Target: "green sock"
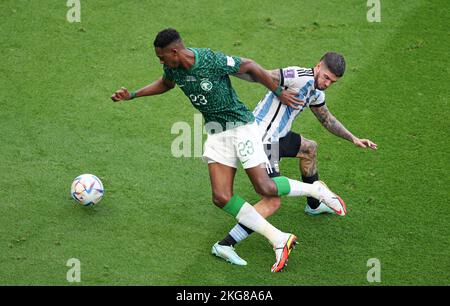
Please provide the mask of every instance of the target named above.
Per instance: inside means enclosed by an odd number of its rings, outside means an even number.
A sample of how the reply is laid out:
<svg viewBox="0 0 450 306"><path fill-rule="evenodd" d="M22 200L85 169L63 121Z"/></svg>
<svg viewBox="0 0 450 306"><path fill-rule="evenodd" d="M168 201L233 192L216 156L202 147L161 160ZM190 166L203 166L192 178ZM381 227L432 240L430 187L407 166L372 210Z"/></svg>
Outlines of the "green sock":
<svg viewBox="0 0 450 306"><path fill-rule="evenodd" d="M230 200L223 208L226 212L230 214L234 217L236 217L244 204L246 201L241 198L237 195L233 195L233 196Z"/></svg>
<svg viewBox="0 0 450 306"><path fill-rule="evenodd" d="M281 177L274 177L273 180L274 181L276 186L277 186L278 192L278 196L284 196L289 194L291 190L291 189L288 178L283 176L279 176Z"/></svg>

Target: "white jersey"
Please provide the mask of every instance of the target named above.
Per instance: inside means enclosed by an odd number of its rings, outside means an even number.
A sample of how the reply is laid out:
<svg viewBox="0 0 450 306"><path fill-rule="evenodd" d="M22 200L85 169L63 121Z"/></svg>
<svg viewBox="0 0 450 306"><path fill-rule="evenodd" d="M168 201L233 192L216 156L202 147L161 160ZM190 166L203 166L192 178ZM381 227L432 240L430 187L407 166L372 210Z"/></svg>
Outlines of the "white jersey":
<svg viewBox="0 0 450 306"><path fill-rule="evenodd" d="M272 143L277 142L289 132L296 117L303 111L305 107L318 107L325 104L325 93L315 88L314 74L313 69L309 68L291 67L280 69L280 85L285 89L289 91L298 93L297 97L306 103L298 109L283 105L276 96L270 90L266 95L257 105L253 112L260 129L263 135L263 143Z"/></svg>

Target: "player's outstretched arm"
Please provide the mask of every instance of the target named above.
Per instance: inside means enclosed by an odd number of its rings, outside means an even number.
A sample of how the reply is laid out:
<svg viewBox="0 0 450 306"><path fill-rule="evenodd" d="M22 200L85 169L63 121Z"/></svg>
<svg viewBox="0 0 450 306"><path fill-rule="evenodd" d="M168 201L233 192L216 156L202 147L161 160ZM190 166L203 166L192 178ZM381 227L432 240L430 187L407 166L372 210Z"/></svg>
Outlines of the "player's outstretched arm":
<svg viewBox="0 0 450 306"><path fill-rule="evenodd" d="M364 148L369 148L375 150L377 149L377 144L367 139L360 139L352 134L351 132L346 129L344 125L340 122L331 114L326 105L318 107L311 107L312 111L317 118L326 129L335 135L350 141L359 147Z"/></svg>
<svg viewBox="0 0 450 306"><path fill-rule="evenodd" d="M128 89L123 87L115 92L111 97L112 101L116 102L121 101L130 100L137 97L148 96L162 94L174 88L175 84L174 82L165 79L162 77L151 84L132 93L129 92Z"/></svg>
<svg viewBox="0 0 450 306"><path fill-rule="evenodd" d="M253 78L251 74L247 73L235 73L237 74L233 74L233 76L249 82L258 82L257 80ZM276 70L266 70L267 73L269 73L273 81L279 84L279 80L280 78L278 69L274 69Z"/></svg>
<svg viewBox="0 0 450 306"><path fill-rule="evenodd" d="M278 80L275 81L271 74L271 72L262 68L261 66L252 60L244 58L241 58L241 62L240 69L236 75L249 75L244 78L249 79L258 82L266 87L277 95L279 100L284 104L297 109L305 103L299 99L295 93L286 91L282 87L278 85Z"/></svg>

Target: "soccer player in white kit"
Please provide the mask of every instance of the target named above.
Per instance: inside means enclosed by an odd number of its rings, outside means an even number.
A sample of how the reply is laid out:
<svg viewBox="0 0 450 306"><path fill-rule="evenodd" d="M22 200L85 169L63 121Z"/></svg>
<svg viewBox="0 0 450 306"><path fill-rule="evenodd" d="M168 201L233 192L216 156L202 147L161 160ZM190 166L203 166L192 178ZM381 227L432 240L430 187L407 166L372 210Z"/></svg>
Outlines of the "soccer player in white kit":
<svg viewBox="0 0 450 306"><path fill-rule="evenodd" d="M355 136L349 131L331 114L326 105L324 91L343 76L345 69L345 61L343 56L334 52L327 52L314 68L303 68L294 66L270 71L272 78L278 82L285 90L298 93L298 97L304 102L304 106L284 105L270 90L258 104L253 112L259 127L266 152L270 160L271 168L268 172L270 177L280 176L279 165L280 159L284 157L296 157L300 159L300 168L303 182L311 184L319 179L317 168L317 143L291 131L292 123L302 112L308 106L316 117L328 131L353 143L359 147L376 149L378 145L367 139L361 139ZM212 249L212 253L232 263L240 265L246 265L246 261L240 258L234 250L235 245L249 236L253 232L241 224L237 224L222 241L216 243ZM333 209L316 199L308 196L305 211L308 215L316 215L324 213L336 214L342 216L346 215L346 206L341 209ZM266 218L272 215L280 207L281 201L280 197L265 197L255 205L262 216ZM235 75L248 81L252 81L248 75Z"/></svg>

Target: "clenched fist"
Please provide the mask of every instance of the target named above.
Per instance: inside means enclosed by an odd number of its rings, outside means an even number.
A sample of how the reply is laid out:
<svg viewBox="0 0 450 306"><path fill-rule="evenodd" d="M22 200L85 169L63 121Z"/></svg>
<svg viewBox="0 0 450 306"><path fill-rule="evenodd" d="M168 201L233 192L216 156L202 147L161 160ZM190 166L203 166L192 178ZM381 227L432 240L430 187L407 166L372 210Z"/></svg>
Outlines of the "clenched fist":
<svg viewBox="0 0 450 306"><path fill-rule="evenodd" d="M127 88L121 87L121 89L117 90L111 97L112 101L116 102L125 100L129 100L131 99L131 95Z"/></svg>

